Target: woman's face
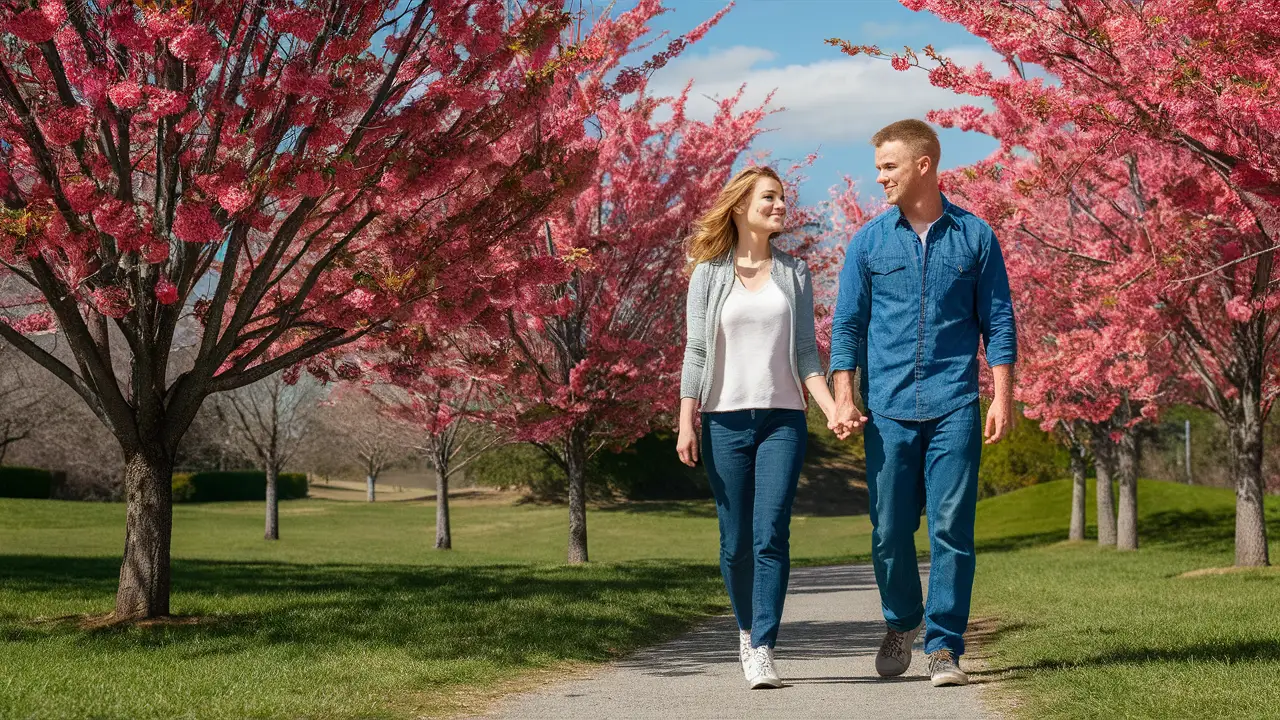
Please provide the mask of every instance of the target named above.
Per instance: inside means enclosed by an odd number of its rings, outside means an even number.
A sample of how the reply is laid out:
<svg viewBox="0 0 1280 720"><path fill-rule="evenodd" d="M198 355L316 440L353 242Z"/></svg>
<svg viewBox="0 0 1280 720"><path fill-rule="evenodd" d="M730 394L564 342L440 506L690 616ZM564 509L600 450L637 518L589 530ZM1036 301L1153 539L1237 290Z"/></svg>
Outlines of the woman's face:
<svg viewBox="0 0 1280 720"><path fill-rule="evenodd" d="M783 189L777 180L767 177L759 177L755 183L751 193L744 206L738 207L743 211L735 216L739 225L756 232L771 233L782 232L786 213L786 205Z"/></svg>

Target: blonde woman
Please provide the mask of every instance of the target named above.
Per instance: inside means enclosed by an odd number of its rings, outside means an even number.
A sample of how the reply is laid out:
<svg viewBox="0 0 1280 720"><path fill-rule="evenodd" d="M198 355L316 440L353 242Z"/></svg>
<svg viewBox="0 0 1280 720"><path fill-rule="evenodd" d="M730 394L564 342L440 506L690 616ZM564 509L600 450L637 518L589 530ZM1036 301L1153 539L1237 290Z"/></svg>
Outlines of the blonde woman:
<svg viewBox="0 0 1280 720"><path fill-rule="evenodd" d="M682 375L678 451L681 460L691 467L703 458L718 508L721 570L739 628L740 659L750 688L775 688L783 685L775 669L773 654L789 576L789 521L807 440L805 387L832 423L836 405L828 389L815 340L813 296L807 264L775 248L770 240L783 230L786 208L783 186L777 174L765 166L742 170L728 183L711 209L699 219L688 250L694 265L687 297L687 342ZM695 429L695 413L701 410L701 440Z"/></svg>

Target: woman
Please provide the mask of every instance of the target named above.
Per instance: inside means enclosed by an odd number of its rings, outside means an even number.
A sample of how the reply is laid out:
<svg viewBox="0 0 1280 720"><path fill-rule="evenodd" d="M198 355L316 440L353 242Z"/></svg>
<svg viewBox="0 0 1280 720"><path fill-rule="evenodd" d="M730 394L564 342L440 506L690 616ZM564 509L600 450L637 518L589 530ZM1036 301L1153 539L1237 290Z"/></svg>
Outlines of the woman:
<svg viewBox="0 0 1280 720"><path fill-rule="evenodd" d="M727 184L710 210L700 218L687 248L694 266L687 298L687 342L682 375L678 454L686 465L693 466L702 454L717 505L721 540L721 569L740 632L740 658L750 688L777 688L782 684L774 667L773 653L789 575L789 521L807 438L805 386L830 421L835 417L835 403L826 383L815 340L813 298L807 264L774 248L770 240L782 231L787 207L779 175L767 167L744 169ZM701 454L694 419L700 405L702 415Z"/></svg>

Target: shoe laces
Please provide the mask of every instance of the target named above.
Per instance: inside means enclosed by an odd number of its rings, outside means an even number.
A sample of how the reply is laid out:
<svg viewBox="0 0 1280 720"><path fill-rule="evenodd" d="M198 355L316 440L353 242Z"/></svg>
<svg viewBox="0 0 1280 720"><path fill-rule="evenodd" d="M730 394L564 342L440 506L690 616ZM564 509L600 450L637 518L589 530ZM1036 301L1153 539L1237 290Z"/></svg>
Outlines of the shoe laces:
<svg viewBox="0 0 1280 720"><path fill-rule="evenodd" d="M753 663L758 674L765 675L771 675L775 674L771 649L767 646L761 646L753 649Z"/></svg>
<svg viewBox="0 0 1280 720"><path fill-rule="evenodd" d="M895 656L902 654L907 634L905 633L890 629L887 633L883 641L879 652L884 655Z"/></svg>
<svg viewBox="0 0 1280 720"><path fill-rule="evenodd" d="M939 649L929 654L929 665L931 674L941 669L956 668L956 664L954 655L950 649Z"/></svg>

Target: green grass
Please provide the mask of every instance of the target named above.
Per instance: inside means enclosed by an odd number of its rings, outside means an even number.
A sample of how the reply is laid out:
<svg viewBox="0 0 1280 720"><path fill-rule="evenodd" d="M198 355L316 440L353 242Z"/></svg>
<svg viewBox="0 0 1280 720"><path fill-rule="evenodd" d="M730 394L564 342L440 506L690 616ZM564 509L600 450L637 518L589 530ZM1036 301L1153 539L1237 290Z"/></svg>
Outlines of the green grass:
<svg viewBox="0 0 1280 720"><path fill-rule="evenodd" d="M531 682L540 672L607 660L679 632L699 618L728 608L716 567L717 531L713 507L707 502L644 503L590 511L590 567L564 567L565 508L462 500L454 501L454 552L432 551L434 506L424 503L352 503L304 499L281 505L282 541L261 541L261 506L255 502L176 506L172 611L191 622L144 627L81 629L78 619L111 610L123 537L122 505L0 499L0 717L413 717L479 709L490 695ZM997 618L977 641L988 668L976 674L1025 717L1262 717L1280 707L1280 692L1268 679L1280 671L1279 574L1264 572L1186 578L1181 572L1231 564L1233 496L1225 491L1149 482L1140 487L1142 551L1128 554L1065 542L1069 486L1059 481L980 502L974 617ZM796 516L791 540L796 565L867 560L870 530L866 516L830 517ZM1280 512L1271 499L1271 538L1280 537Z"/></svg>
<svg viewBox="0 0 1280 720"><path fill-rule="evenodd" d="M1014 716L1030 718L1280 718L1280 615L1280 574L1273 568L1234 573L1181 576L1197 569L1229 566L1233 562L1234 498L1232 491L1155 482L1139 484L1140 552L1118 552L1089 542L1037 544L1066 536L1070 488L1066 482L1049 483L985 501L981 507L978 574L975 584L974 615L995 618L995 623L979 623L979 645L989 667L976 678L991 682L996 696L1006 700ZM1272 496L1267 516L1272 558L1280 561L1280 503ZM1089 522L1093 523L1091 483Z"/></svg>
<svg viewBox="0 0 1280 720"><path fill-rule="evenodd" d="M405 717L463 711L538 669L607 660L679 632L699 618L728 610L716 563L717 529L713 506L703 502L653 503L590 511L590 567L564 567L567 511L563 508L458 500L453 502L454 552L434 551L434 505L423 503L353 503L305 499L281 504L282 541L264 543L259 503L182 504L174 508L172 611L194 624L84 630L73 616L104 614L112 608L124 528L123 505L0 499L0 712L0 717ZM866 517L795 519L796 557L812 562L869 548L869 524Z"/></svg>

